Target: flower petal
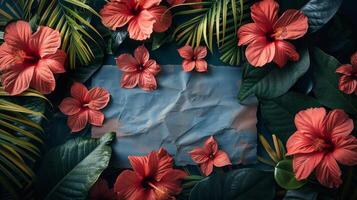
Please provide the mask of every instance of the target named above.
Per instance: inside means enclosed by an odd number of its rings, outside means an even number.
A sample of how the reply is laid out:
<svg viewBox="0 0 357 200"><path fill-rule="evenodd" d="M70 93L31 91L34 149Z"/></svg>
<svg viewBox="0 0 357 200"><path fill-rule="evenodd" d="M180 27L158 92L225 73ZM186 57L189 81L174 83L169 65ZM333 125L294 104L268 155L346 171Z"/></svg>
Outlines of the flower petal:
<svg viewBox="0 0 357 200"><path fill-rule="evenodd" d="M73 115L77 113L81 110L81 103L77 100L71 97L66 97L68 98L63 99L59 106L60 111L63 113L67 115Z"/></svg>
<svg viewBox="0 0 357 200"><path fill-rule="evenodd" d="M48 27L42 26L40 26L37 31L33 35L30 41L30 47L33 51L38 52L41 57L43 57L47 55L55 54L61 45L61 40L60 33L56 30L54 30Z"/></svg>
<svg viewBox="0 0 357 200"><path fill-rule="evenodd" d="M155 22L155 18L146 10L142 10L144 11L141 11L139 15L138 15L129 22L128 30L130 38L136 40L144 40L150 37L150 36L153 31L153 25Z"/></svg>
<svg viewBox="0 0 357 200"><path fill-rule="evenodd" d="M316 151L314 146L313 145L313 141L310 137L306 137L305 134L305 133L297 131L292 135L290 136L286 144L287 150L288 151L286 155L289 156L296 154L302 154L311 153Z"/></svg>
<svg viewBox="0 0 357 200"><path fill-rule="evenodd" d="M139 64L142 65L144 65L149 59L149 52L144 45L140 45L142 46L137 47L134 52L134 56Z"/></svg>
<svg viewBox="0 0 357 200"><path fill-rule="evenodd" d="M151 91L156 89L157 87L157 83L155 78L154 75L153 75L149 73L144 72L140 74L139 78L139 82L138 84L140 88L147 91Z"/></svg>
<svg viewBox="0 0 357 200"><path fill-rule="evenodd" d="M143 177L145 177L145 168L147 167L148 157L149 156L128 156L129 161L134 171L139 175Z"/></svg>
<svg viewBox="0 0 357 200"><path fill-rule="evenodd" d="M126 72L122 74L121 83L121 87L131 89L129 88L133 88L138 84L140 75L139 73L126 73Z"/></svg>
<svg viewBox="0 0 357 200"><path fill-rule="evenodd" d="M322 152L315 152L317 153L304 154L300 154L294 155L293 160L293 168L295 175L295 176L298 180L302 180L308 178L311 173L313 172L316 167L321 161L323 159L324 155Z"/></svg>
<svg viewBox="0 0 357 200"><path fill-rule="evenodd" d="M53 74L51 70L46 66L42 65L37 65L39 66L36 66L34 71L32 80L31 81L30 86L35 89L44 94L48 94L55 90L56 82Z"/></svg>
<svg viewBox="0 0 357 200"><path fill-rule="evenodd" d="M142 178L138 176L135 172L128 170L124 170L123 172L119 174L116 180L114 186L114 190L116 194L117 192L118 197L122 199L127 199L138 200L145 195L145 189L141 186L141 182Z"/></svg>
<svg viewBox="0 0 357 200"><path fill-rule="evenodd" d="M208 154L211 154L215 155L218 151L218 145L216 141L213 137L214 136L210 136L205 142L204 144L204 148Z"/></svg>
<svg viewBox="0 0 357 200"><path fill-rule="evenodd" d="M103 113L99 111L95 110L89 110L88 113L89 123L95 126L102 126L104 121L104 117L105 118Z"/></svg>
<svg viewBox="0 0 357 200"><path fill-rule="evenodd" d="M88 122L88 112L86 111L81 111L73 115L70 115L68 118L67 124L71 130L71 132L76 132L80 131L84 129Z"/></svg>
<svg viewBox="0 0 357 200"><path fill-rule="evenodd" d="M357 80L355 80L351 77L346 75L342 75L339 79L339 84L338 86L341 91L347 94L351 94L355 92L357 88Z"/></svg>
<svg viewBox="0 0 357 200"><path fill-rule="evenodd" d="M158 181L160 181L162 177L165 173L165 172L173 168L173 164L174 162L172 156L168 154L168 153L164 148L160 148L158 152L157 151L158 161L157 172L155 178Z"/></svg>
<svg viewBox="0 0 357 200"><path fill-rule="evenodd" d="M74 82L72 86L71 85L71 90L70 92L72 97L73 97L82 103L88 103L86 102L87 100L87 95L88 91L86 87L86 86L81 83L77 82Z"/></svg>
<svg viewBox="0 0 357 200"><path fill-rule="evenodd" d="M206 72L207 70L207 62L205 60L201 59L195 61L196 71L199 72Z"/></svg>
<svg viewBox="0 0 357 200"><path fill-rule="evenodd" d="M239 39L238 46L245 45L260 39L265 38L265 32L260 29L256 23L249 23L242 26L238 29L238 37Z"/></svg>
<svg viewBox="0 0 357 200"><path fill-rule="evenodd" d="M147 73L153 74L154 76L158 74L160 71L161 70L160 65L157 64L155 60L150 59L150 60L147 61L144 65L144 72Z"/></svg>
<svg viewBox="0 0 357 200"><path fill-rule="evenodd" d="M310 109L303 110L296 114L295 119L295 125L298 131L304 132L306 134L316 135L311 138L321 137L322 135L323 137L322 133L324 130L324 122L326 114L326 112L325 108L308 108Z"/></svg>
<svg viewBox="0 0 357 200"><path fill-rule="evenodd" d="M273 61L280 67L281 67L285 66L288 60L298 61L300 57L294 46L290 43L282 40L278 40L276 41L275 42L275 55Z"/></svg>
<svg viewBox="0 0 357 200"><path fill-rule="evenodd" d="M18 21L10 23L6 26L4 36L4 41L9 45L18 49L22 49L23 50L28 48L31 36L32 35L30 26L28 22L22 21Z"/></svg>
<svg viewBox="0 0 357 200"><path fill-rule="evenodd" d="M170 169L165 172L160 181L155 184L155 186L165 191L171 196L178 195L182 190L181 182L183 178L187 176L187 175L184 171L175 169Z"/></svg>
<svg viewBox="0 0 357 200"><path fill-rule="evenodd" d="M178 5L186 2L184 1L186 0L166 0L170 6L173 6Z"/></svg>
<svg viewBox="0 0 357 200"><path fill-rule="evenodd" d="M93 87L95 88L90 89L87 95L87 97L89 100L88 107L93 110L100 110L107 106L110 100L110 93L106 90L102 88L98 87Z"/></svg>
<svg viewBox="0 0 357 200"><path fill-rule="evenodd" d="M207 176L209 176L213 171L213 162L212 160L208 160L207 162L200 164L200 168L203 174Z"/></svg>
<svg viewBox="0 0 357 200"><path fill-rule="evenodd" d="M119 69L125 72L134 72L138 70L139 63L138 62L132 55L128 54L122 54L117 58L116 59L116 63Z"/></svg>
<svg viewBox="0 0 357 200"><path fill-rule="evenodd" d="M335 159L340 163L344 165L352 166L357 165L357 140L354 136L350 135L351 136L335 138L334 140L335 146L335 148L332 154Z"/></svg>
<svg viewBox="0 0 357 200"><path fill-rule="evenodd" d="M0 47L0 70L2 70L2 71L7 69L13 64L16 62L16 57L14 55L15 53L12 47L5 43L3 43Z"/></svg>
<svg viewBox="0 0 357 200"><path fill-rule="evenodd" d="M17 95L23 92L29 88L31 80L33 76L35 67L33 66L23 66L23 64L17 64L6 70L4 71L2 75L2 84L4 87L5 91L9 93L11 95Z"/></svg>
<svg viewBox="0 0 357 200"><path fill-rule="evenodd" d="M54 54L47 55L43 57L44 58L39 61L39 65L44 65L48 67L53 73L64 73L65 71L64 64L65 66L66 57L66 53L62 50L56 50L58 51Z"/></svg>
<svg viewBox="0 0 357 200"><path fill-rule="evenodd" d="M193 161L197 163L197 164L201 164L207 162L209 159L207 152L206 153L205 149L198 147L196 147L196 148L190 151L189 153Z"/></svg>
<svg viewBox="0 0 357 200"><path fill-rule="evenodd" d="M352 75L353 71L353 66L349 64L346 64L342 65L336 69L336 72L339 73L346 75Z"/></svg>
<svg viewBox="0 0 357 200"><path fill-rule="evenodd" d="M357 51L351 56L350 61L353 66L357 67Z"/></svg>
<svg viewBox="0 0 357 200"><path fill-rule="evenodd" d="M219 150L216 154L214 159L213 162L214 166L219 167L227 166L228 165L232 165L232 164L226 152L225 152L221 150Z"/></svg>
<svg viewBox="0 0 357 200"><path fill-rule="evenodd" d="M182 65L182 67L185 72L189 72L193 70L195 68L196 62L191 60L183 60Z"/></svg>
<svg viewBox="0 0 357 200"><path fill-rule="evenodd" d="M191 46L187 45L184 46L178 49L179 55L183 58L189 60L191 60L193 57L194 56L193 49Z"/></svg>
<svg viewBox="0 0 357 200"><path fill-rule="evenodd" d="M206 57L207 55L207 50L206 46L199 46L194 48L194 52L193 53L196 59L202 59Z"/></svg>
<svg viewBox="0 0 357 200"><path fill-rule="evenodd" d="M327 154L321 162L316 168L316 177L319 182L323 185L330 188L337 187L342 184L341 175L341 171L337 163L333 157L334 156Z"/></svg>
<svg viewBox="0 0 357 200"><path fill-rule="evenodd" d="M160 4L161 0L137 0L137 2L136 0L137 4L141 6L142 8L147 9L151 8L155 6L158 6Z"/></svg>
<svg viewBox="0 0 357 200"><path fill-rule="evenodd" d="M154 22L153 28L154 32L165 32L171 26L172 22L172 15L168 8L164 6L155 6L157 7L153 7L148 10L155 19L155 24Z"/></svg>
<svg viewBox="0 0 357 200"><path fill-rule="evenodd" d="M349 117L343 110L339 109L335 109L331 111L327 114L327 115L324 122L326 133L331 135L327 135L333 138L338 137L349 136L354 128L353 120L349 118Z"/></svg>
<svg viewBox="0 0 357 200"><path fill-rule="evenodd" d="M101 17L102 19L102 23L107 27L113 30L114 30L127 24L134 16L131 12L131 8L129 3L117 1L109 1L100 12Z"/></svg>
<svg viewBox="0 0 357 200"><path fill-rule="evenodd" d="M275 33L279 32L278 33L275 37L275 38L280 40L287 39L297 39L305 35L308 29L308 18L304 15L302 11L297 10L293 9L287 9L282 15L276 22L274 26Z"/></svg>
<svg viewBox="0 0 357 200"><path fill-rule="evenodd" d="M271 32L274 24L276 21L278 16L277 16L279 8L279 7L278 3L273 0L263 0L265 1L260 1L251 6L251 16L253 20L257 25L259 28L265 32Z"/></svg>
<svg viewBox="0 0 357 200"><path fill-rule="evenodd" d="M262 39L257 40L253 43L249 44L247 48L245 53L248 61L250 64L256 67L261 67L268 63L272 61L275 56L275 43L273 42L269 42L264 38L260 38Z"/></svg>

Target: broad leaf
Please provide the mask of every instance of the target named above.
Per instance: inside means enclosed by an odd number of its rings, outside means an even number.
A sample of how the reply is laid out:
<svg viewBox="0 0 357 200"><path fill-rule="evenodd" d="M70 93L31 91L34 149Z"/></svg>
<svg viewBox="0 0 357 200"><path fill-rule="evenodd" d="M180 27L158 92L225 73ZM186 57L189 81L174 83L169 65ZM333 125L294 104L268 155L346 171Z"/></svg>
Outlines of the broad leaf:
<svg viewBox="0 0 357 200"><path fill-rule="evenodd" d="M259 98L271 99L282 95L288 91L297 81L302 75L304 75L309 68L310 64L309 51L305 48L300 51L300 60L297 62L290 62L283 68L279 68L272 64L269 65L262 68L256 68L247 64L244 75L242 84L240 89L238 98L241 102L249 96L249 95L254 94Z"/></svg>
<svg viewBox="0 0 357 200"><path fill-rule="evenodd" d="M301 188L297 190L288 190L285 195L283 200L317 200L318 196L319 193L316 191L312 189L311 185L306 185L306 186Z"/></svg>
<svg viewBox="0 0 357 200"><path fill-rule="evenodd" d="M237 199L242 200L274 199L275 193L275 186L273 177L273 173L254 169L245 168L232 171L225 174L221 173L217 173L212 175L201 181L192 189L189 200L235 200Z"/></svg>
<svg viewBox="0 0 357 200"><path fill-rule="evenodd" d="M37 188L40 194L44 195L41 199L55 200L76 199L85 199L90 188L96 181L104 169L107 168L111 155L112 150L110 144L115 137L115 133L108 133L99 139L89 139L79 138L71 140L60 146L54 148L47 153L42 162L38 175L38 181Z"/></svg>
<svg viewBox="0 0 357 200"><path fill-rule="evenodd" d="M312 52L312 58L313 78L315 85L313 89L313 92L320 103L330 108L336 108L343 109L344 111L357 116L357 97L354 95L349 95L342 92L338 89L339 74L335 72L337 68L341 65L335 58L325 53L316 47Z"/></svg>
<svg viewBox="0 0 357 200"><path fill-rule="evenodd" d="M309 27L309 32L315 32L318 30L330 20L335 14L338 10L343 0L311 0L301 8L301 11L308 17Z"/></svg>
<svg viewBox="0 0 357 200"><path fill-rule="evenodd" d="M284 95L270 100L266 99L261 99L261 113L263 121L271 133L276 134L285 143L290 136L290 135L294 133L296 129L294 122L295 115L300 111L312 107L319 107L321 106L317 100L309 96L294 92L289 92Z"/></svg>
<svg viewBox="0 0 357 200"><path fill-rule="evenodd" d="M306 184L307 182L306 180L300 181L297 180L293 171L292 165L292 161L290 160L281 160L275 167L274 176L275 180L279 186L280 186L285 189L290 190L296 189L300 188Z"/></svg>

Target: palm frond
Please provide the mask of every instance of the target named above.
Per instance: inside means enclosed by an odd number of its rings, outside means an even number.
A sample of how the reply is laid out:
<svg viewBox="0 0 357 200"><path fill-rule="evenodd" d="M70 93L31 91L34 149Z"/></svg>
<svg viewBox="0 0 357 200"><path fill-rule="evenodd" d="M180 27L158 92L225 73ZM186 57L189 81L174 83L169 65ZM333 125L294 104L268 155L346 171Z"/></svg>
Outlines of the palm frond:
<svg viewBox="0 0 357 200"><path fill-rule="evenodd" d="M177 42L181 44L188 44L192 46L198 46L203 43L213 52L214 45L215 43L221 53L220 59L224 62L233 65L238 65L241 60L241 49L237 46L238 42L236 33L239 26L249 20L250 16L249 8L255 0L209 0L211 1L206 1L194 3L187 3L179 5L189 8L175 13L175 15L182 15L189 16L190 19L179 25L176 29L174 33ZM202 8L190 8L193 6L202 6Z"/></svg>
<svg viewBox="0 0 357 200"><path fill-rule="evenodd" d="M43 142L42 134L44 129L36 122L31 119L30 116L37 116L44 117L42 113L21 105L11 100L14 97L10 97L0 86L0 168L0 186L13 193L14 193L26 187L31 184L35 176L32 167L37 159L41 156L41 152L39 147ZM41 95L36 91L30 89L23 94L16 97L16 101L27 99L25 98L30 98L47 99L42 95Z"/></svg>
<svg viewBox="0 0 357 200"><path fill-rule="evenodd" d="M0 0L0 26L4 26L10 21L19 19L23 18L23 12L22 8L18 3L17 1L11 0Z"/></svg>

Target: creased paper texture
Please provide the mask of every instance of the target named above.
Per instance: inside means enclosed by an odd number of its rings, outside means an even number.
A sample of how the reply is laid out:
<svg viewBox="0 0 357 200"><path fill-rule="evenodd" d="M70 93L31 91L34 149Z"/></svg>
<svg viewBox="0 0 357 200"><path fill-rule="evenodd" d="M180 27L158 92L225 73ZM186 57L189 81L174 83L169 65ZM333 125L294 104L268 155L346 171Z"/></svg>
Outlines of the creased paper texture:
<svg viewBox="0 0 357 200"><path fill-rule="evenodd" d="M180 65L162 65L160 73L157 77L158 89L149 93L138 88L132 89L120 88L121 72L113 65L106 65L92 78L92 86L104 87L109 90L112 96L110 105L104 111L106 119L104 126L92 129L92 136L97 137L109 131L116 131L118 140L113 145L115 165L122 167L129 167L127 155L142 155L164 146L174 157L178 165L194 164L187 152L196 147L201 146L208 136L214 135L221 148L229 154L230 158L234 164L247 164L255 162L256 158L256 106L243 106L239 104L236 96L238 92L242 69L230 67L209 65L209 73L184 73Z"/></svg>

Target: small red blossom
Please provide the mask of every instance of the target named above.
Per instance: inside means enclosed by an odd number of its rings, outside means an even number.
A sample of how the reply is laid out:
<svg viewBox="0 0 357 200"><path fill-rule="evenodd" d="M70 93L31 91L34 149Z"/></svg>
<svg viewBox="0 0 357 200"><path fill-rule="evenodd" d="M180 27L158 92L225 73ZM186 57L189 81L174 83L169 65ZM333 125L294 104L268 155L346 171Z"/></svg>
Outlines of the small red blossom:
<svg viewBox="0 0 357 200"><path fill-rule="evenodd" d="M75 83L71 86L71 97L64 98L59 107L62 113L68 115L68 119L67 123L70 128L72 132L76 132L80 131L85 128L86 124L89 123L95 126L102 126L104 119L104 114L100 110L106 107L110 99L110 95L108 91L102 88L96 87L89 90L81 83Z"/></svg>
<svg viewBox="0 0 357 200"><path fill-rule="evenodd" d="M123 54L116 58L116 62L119 69L123 71L123 74L121 80L121 87L128 88L133 88L138 85L142 89L147 91L151 91L157 89L157 83L155 77L160 71L160 67L155 60L149 58L150 56L148 51L143 44L134 50L134 57L129 54Z"/></svg>
<svg viewBox="0 0 357 200"><path fill-rule="evenodd" d="M92 187L89 192L88 199L89 200L114 200L118 199L115 194L113 189L109 188L108 183L105 179L101 178L92 186Z"/></svg>
<svg viewBox="0 0 357 200"><path fill-rule="evenodd" d="M342 110L336 109L326 113L325 108L311 108L299 112L295 117L295 123L297 130L288 140L286 145L288 151L286 156L293 156L293 166L295 177L299 180L306 179L314 171L317 179L321 184L327 187L337 187L342 183L341 176L341 172L338 163L345 165L352 166L357 164L357 140L351 133L354 127L353 120L349 118L347 114Z"/></svg>
<svg viewBox="0 0 357 200"><path fill-rule="evenodd" d="M351 56L351 64L345 64L336 69L336 72L342 74L342 75L339 80L339 89L343 92L347 94L352 94L353 92L356 96L357 94L357 52Z"/></svg>
<svg viewBox="0 0 357 200"><path fill-rule="evenodd" d="M179 194L182 190L181 181L187 174L181 170L173 169L173 158L165 151L167 150L161 148L159 151L154 151L145 156L130 156L128 157L133 170L124 170L117 178L114 186L114 190L120 198L128 200L164 200L175 199L174 196Z"/></svg>
<svg viewBox="0 0 357 200"><path fill-rule="evenodd" d="M179 55L184 59L182 63L183 70L187 72L191 71L194 69L199 72L206 72L207 70L207 63L204 58L207 56L207 49L205 46L201 46L197 47L194 48L188 45L186 45L178 49Z"/></svg>
<svg viewBox="0 0 357 200"><path fill-rule="evenodd" d="M198 147L189 152L193 161L200 165L201 170L206 176L210 175L213 171L213 166L220 167L231 165L231 162L227 154L223 151L218 149L218 145L213 136L210 136L205 142L203 147Z"/></svg>
<svg viewBox="0 0 357 200"><path fill-rule="evenodd" d="M29 23L24 21L15 21L6 26L4 36L4 42L0 47L0 70L2 74L2 84L4 87L5 91L12 95L19 95L30 87L35 89L44 94L50 94L55 88L56 84L54 74L66 72L64 66L66 58L66 53L59 49L61 45L61 40L59 32L48 27L40 26L35 33L32 33Z"/></svg>
<svg viewBox="0 0 357 200"><path fill-rule="evenodd" d="M286 11L278 18L278 13L279 7L278 3L273 0L264 0L254 4L251 8L251 16L253 20L253 23L249 23L240 27L238 31L239 45L248 45L245 54L249 63L256 67L261 67L272 61L280 67L283 67L289 59L295 61L299 60L299 55L294 46L294 45L289 42L285 41L286 39L293 40L300 38L307 32L308 26L308 19L301 11L293 9L289 9Z"/></svg>
<svg viewBox="0 0 357 200"><path fill-rule="evenodd" d="M164 32L171 26L172 20L172 16L170 11L168 11L167 7L159 5L162 0L110 0L104 7L100 12L102 19L103 24L113 30L124 26L128 24L129 38L137 40L144 40L150 37L153 31L158 32Z"/></svg>

